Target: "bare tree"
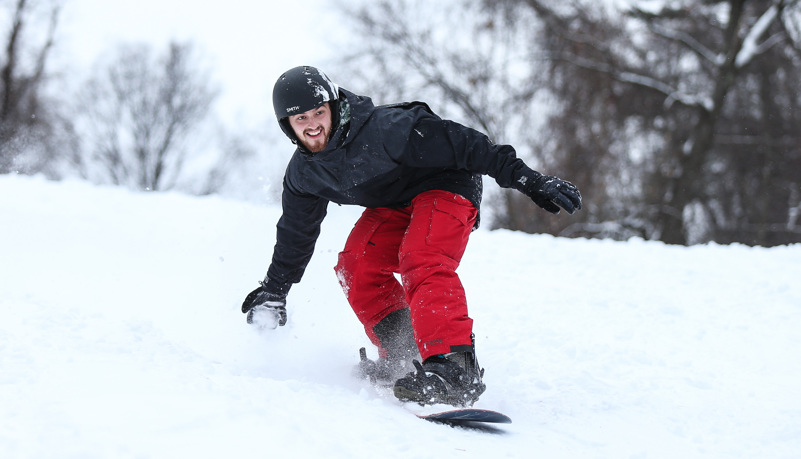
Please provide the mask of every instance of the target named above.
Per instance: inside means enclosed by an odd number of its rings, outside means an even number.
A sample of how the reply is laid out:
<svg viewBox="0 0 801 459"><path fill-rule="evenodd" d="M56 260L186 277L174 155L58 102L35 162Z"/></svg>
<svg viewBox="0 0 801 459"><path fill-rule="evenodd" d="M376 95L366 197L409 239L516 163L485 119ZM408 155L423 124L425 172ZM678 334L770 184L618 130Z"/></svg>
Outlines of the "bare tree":
<svg viewBox="0 0 801 459"><path fill-rule="evenodd" d="M352 3L342 6L354 20L354 26L360 35L371 38L363 41L363 46L352 48L352 53L343 57L340 72L347 75L349 84L360 81L370 86L371 95L382 103L392 103L410 98L425 97L443 110L485 132L493 139L504 138L513 126L507 113L523 110L532 100L537 85L530 80L530 72L520 49L511 46L517 38L515 29L502 28L495 17L481 15L481 9L462 1L432 2L421 0L378 0L361 7L354 7ZM443 22L461 25L458 30L442 27ZM460 4L462 8L448 8Z"/></svg>
<svg viewBox="0 0 801 459"><path fill-rule="evenodd" d="M507 16L504 11L482 7L481 3L455 0L433 2L421 0L379 0L359 7L343 6L355 23L351 27L363 38L342 61L340 72L350 84L362 84L381 104L411 99L424 99L440 114L485 132L494 142L511 143L530 164L549 173L568 176L573 180L582 180L562 167L564 163L557 154L549 154L543 147L548 141L542 134L552 102L543 88L547 87L538 48L531 46L531 29L539 22L530 10ZM488 187L489 203L483 207L492 217L491 226L559 234L570 220L547 217L528 199L518 193ZM586 218L586 214L572 218Z"/></svg>
<svg viewBox="0 0 801 459"><path fill-rule="evenodd" d="M17 0L13 3L3 2L2 8L8 10L10 20L5 35L4 54L0 55L0 173L19 172L34 172L42 168L48 154L52 154L51 136L61 121L43 94L43 90L46 80L46 67L54 42L61 6L60 1L40 2L25 0ZM27 151L33 151L41 156L27 160L27 166L19 163L20 157ZM43 26L37 15L43 11L47 17L47 21ZM41 39L41 29L45 32Z"/></svg>
<svg viewBox="0 0 801 459"><path fill-rule="evenodd" d="M797 7L798 1L776 0L757 1L725 0L702 2L671 2L655 7L652 1L648 10L636 7L613 14L588 14L586 4L531 0L503 0L506 7L534 9L547 25L539 41L547 44L554 80L554 90L569 98L565 88L606 79L618 98L613 104L597 99L572 100L585 105L585 113L593 113L593 108L602 108L605 118L640 124L639 134L627 139L630 145L651 135L660 138L646 150L641 190L643 200L633 215L651 222L650 236L671 243L684 244L713 240L768 244L798 240L801 230L788 228L790 209L798 206L797 198L792 197L801 179L797 166L799 152L797 130L780 126L797 124L797 91L786 92L783 87L798 81L801 76L796 44L792 42L786 12ZM578 115L582 123L595 124L599 118ZM615 34L596 34L599 29L619 31ZM733 146L731 139L748 140Z"/></svg>
<svg viewBox="0 0 801 459"><path fill-rule="evenodd" d="M128 45L120 47L114 59L102 69L100 74L88 82L81 98L81 105L78 115L88 143L87 152L80 166L85 176L139 189L156 191L171 187L182 170L188 151L187 142L193 134L199 134L198 129L209 113L210 107L216 97L216 90L211 86L209 73L200 67L189 44L171 43L163 56L154 57L151 47L144 45Z"/></svg>
<svg viewBox="0 0 801 459"><path fill-rule="evenodd" d="M801 97L796 89L801 83L801 7L798 0L730 0L611 3L580 0L490 0L427 2L403 0L374 2L351 12L363 39L344 64L371 75L369 89L388 88L387 94L417 97L439 96L443 114L484 130L496 141L513 144L534 166L577 182L585 198L585 211L567 220L540 218L524 197L511 193L501 194L501 206L495 209L495 226L564 235L624 238L638 236L680 244L714 241L770 245L801 240L798 218L801 194Z"/></svg>

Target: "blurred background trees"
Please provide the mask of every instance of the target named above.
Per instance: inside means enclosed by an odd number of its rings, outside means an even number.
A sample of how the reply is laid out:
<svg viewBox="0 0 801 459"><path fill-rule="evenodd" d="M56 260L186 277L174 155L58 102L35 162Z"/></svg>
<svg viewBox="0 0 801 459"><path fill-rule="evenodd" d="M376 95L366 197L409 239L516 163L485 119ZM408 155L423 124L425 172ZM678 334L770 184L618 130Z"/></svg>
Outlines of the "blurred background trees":
<svg viewBox="0 0 801 459"><path fill-rule="evenodd" d="M128 43L115 47L99 58L84 81L67 81L61 69L52 68L52 55L59 47L58 23L68 0L14 0L0 2L0 36L4 40L0 53L0 173L43 174L49 178L79 177L96 183L119 185L134 189L151 191L177 189L198 194L208 194L232 188L232 182L246 183L259 192L263 187L261 173L252 179L242 177L250 162L262 149L256 142L268 143L261 133L229 132L214 116L214 104L219 90L202 55L189 43L170 42L161 51L148 44Z"/></svg>
<svg viewBox="0 0 801 459"><path fill-rule="evenodd" d="M676 244L738 241L768 245L798 240L801 230L794 222L801 187L801 139L795 126L800 126L797 88L801 79L798 42L793 36L798 17L798 2L737 0L667 3L647 10L635 7L621 13L598 8L560 7L555 2L506 0L486 5L511 10L530 7L542 18L543 26L537 37L547 53L551 87L568 106L582 107L573 114L566 110L551 120L550 132L568 144L582 128L587 129L605 120L607 127L592 135L602 143L595 148L579 147L573 154L588 156L622 141L626 150L640 157L636 169L616 159L619 171L637 171L636 193L626 193L629 204L619 215L605 215L603 220L645 222L641 230L649 237ZM580 124L564 130L570 122L566 115ZM584 94L580 87L592 89Z"/></svg>
<svg viewBox="0 0 801 459"><path fill-rule="evenodd" d="M344 65L378 70L364 86L405 88L409 86L449 101L439 106L442 115L455 117L484 128L496 141L516 145L521 155L544 172L565 177L580 186L587 206L584 211L568 219L544 218L519 195L504 193L495 212L494 226L571 236L626 238L638 236L680 245L713 241L768 245L801 241L798 215L801 204L801 140L798 87L801 79L798 1L758 0L635 2L623 10L603 1L500 0L437 2L437 8L419 0L383 1L350 10L365 43ZM433 10L445 11L450 20L442 21Z"/></svg>
<svg viewBox="0 0 801 459"><path fill-rule="evenodd" d="M84 154L78 157L76 163L83 175L97 180L138 189L155 191L172 188L182 170L190 148L199 149L203 143L189 143L190 136L198 134L216 96L216 91L210 80L209 71L198 64L191 45L171 42L163 54L157 57L147 45L126 45L118 49L109 62L99 68L96 75L87 82L79 95L77 113L83 128Z"/></svg>
<svg viewBox="0 0 801 459"><path fill-rule="evenodd" d="M0 30L0 117L0 175L16 171L30 173L43 172L52 175L58 175L51 164L61 148L70 148L69 142L64 140L64 133L69 132L70 126L64 113L58 109L58 105L46 92L50 79L46 66L52 52L61 10L61 2L50 1L14 0L0 3L3 21Z"/></svg>
<svg viewBox="0 0 801 459"><path fill-rule="evenodd" d="M497 142L512 144L533 168L574 181L582 190L586 209L573 216L550 217L520 194L488 186L484 214L489 226L572 237L643 238L685 245L708 242L772 245L801 241L801 35L801 5L798 0L704 0L600 2L585 0L375 0L340 2L341 31L347 31L347 42L329 62L316 62L346 88L372 96L378 104L421 98L441 115L482 130ZM291 149L284 139L223 129L214 120L214 102L219 91L208 68L190 43L170 43L160 54L147 45L129 44L110 51L75 95L52 90L60 81L48 63L57 46L59 19L65 0L5 0L0 9L0 173L42 173L52 178L74 176L146 190L178 189L200 194L222 192L242 197L248 189L280 189L280 173Z"/></svg>

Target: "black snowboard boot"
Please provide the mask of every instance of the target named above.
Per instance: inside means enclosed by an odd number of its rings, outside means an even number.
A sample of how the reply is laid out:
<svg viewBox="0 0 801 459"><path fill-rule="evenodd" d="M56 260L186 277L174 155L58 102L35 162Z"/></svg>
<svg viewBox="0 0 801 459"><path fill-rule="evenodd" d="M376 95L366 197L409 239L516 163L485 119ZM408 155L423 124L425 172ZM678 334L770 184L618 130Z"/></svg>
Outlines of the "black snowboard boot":
<svg viewBox="0 0 801 459"><path fill-rule="evenodd" d="M360 363L356 370L358 375L363 378L368 379L375 384L391 384L398 378L407 373L413 368L412 363L415 358L419 359L419 354L412 329L409 309L405 308L390 313L375 326L373 330L387 353L387 357L378 359L374 361L367 358L365 348L360 349Z"/></svg>
<svg viewBox="0 0 801 459"><path fill-rule="evenodd" d="M460 347L455 352L429 357L421 364L415 359L416 371L396 381L393 391L396 397L403 402L412 401L423 405L430 404L447 404L455 406L471 406L485 390L486 386L482 383L483 371L479 366L475 354L474 345Z"/></svg>

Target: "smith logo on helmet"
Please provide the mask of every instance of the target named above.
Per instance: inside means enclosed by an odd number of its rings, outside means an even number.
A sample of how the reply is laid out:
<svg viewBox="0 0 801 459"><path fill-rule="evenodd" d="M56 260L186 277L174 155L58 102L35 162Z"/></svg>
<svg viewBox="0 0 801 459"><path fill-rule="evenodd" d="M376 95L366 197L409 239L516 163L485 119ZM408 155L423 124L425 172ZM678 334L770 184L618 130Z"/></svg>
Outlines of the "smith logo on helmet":
<svg viewBox="0 0 801 459"><path fill-rule="evenodd" d="M291 112L299 110L301 108L298 106L294 106L286 109L287 113L291 113Z"/></svg>

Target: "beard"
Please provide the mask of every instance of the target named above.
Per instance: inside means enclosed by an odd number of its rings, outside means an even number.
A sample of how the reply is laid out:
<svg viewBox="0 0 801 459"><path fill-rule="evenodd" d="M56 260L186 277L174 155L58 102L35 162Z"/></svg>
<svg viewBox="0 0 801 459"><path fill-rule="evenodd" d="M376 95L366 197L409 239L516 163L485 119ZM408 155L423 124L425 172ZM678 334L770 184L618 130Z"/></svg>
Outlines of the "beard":
<svg viewBox="0 0 801 459"><path fill-rule="evenodd" d="M310 131L305 131L303 136L301 140L302 145L311 153L317 153L323 150L327 146L331 131L330 128L326 130L323 126L321 134L310 138L306 133ZM309 130L313 132L317 130Z"/></svg>

